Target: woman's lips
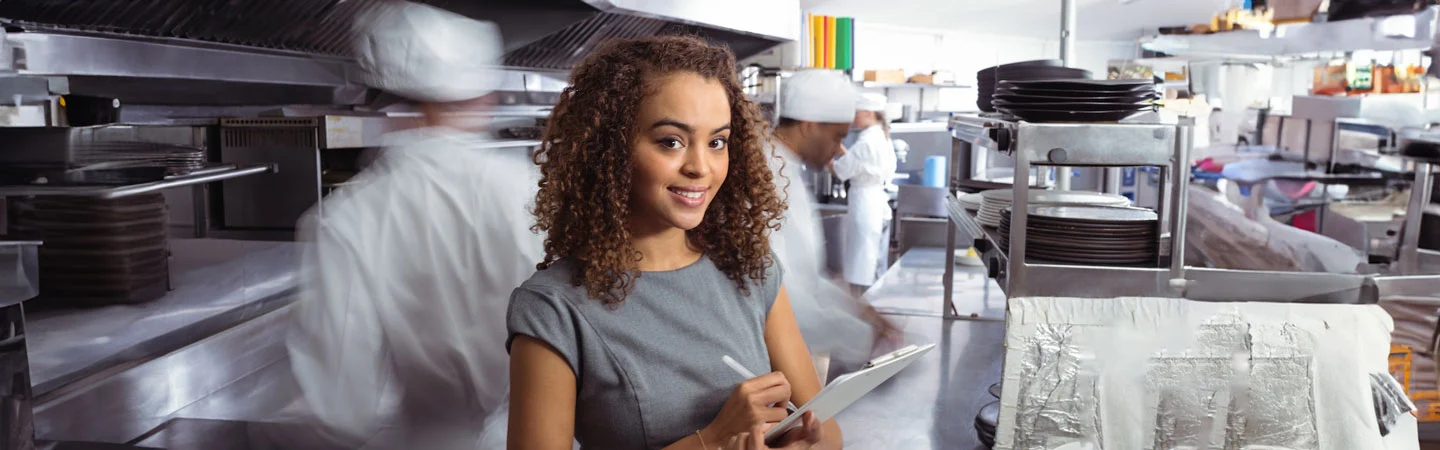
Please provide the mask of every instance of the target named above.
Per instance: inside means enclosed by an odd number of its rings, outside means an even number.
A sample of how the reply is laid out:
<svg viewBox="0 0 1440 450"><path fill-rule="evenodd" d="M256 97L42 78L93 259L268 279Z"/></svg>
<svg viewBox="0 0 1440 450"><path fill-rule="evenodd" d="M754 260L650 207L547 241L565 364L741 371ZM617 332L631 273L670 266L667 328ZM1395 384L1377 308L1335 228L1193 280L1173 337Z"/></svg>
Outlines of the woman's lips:
<svg viewBox="0 0 1440 450"><path fill-rule="evenodd" d="M708 188L704 187L669 187L668 190L673 198L678 202L688 207L699 207L704 205L705 197Z"/></svg>

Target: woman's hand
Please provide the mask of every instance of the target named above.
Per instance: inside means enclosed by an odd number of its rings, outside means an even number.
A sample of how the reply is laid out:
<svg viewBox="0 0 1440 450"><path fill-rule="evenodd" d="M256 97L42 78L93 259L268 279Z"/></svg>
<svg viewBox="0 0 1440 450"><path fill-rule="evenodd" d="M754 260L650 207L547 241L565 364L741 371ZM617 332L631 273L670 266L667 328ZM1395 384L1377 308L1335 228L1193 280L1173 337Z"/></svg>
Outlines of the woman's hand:
<svg viewBox="0 0 1440 450"><path fill-rule="evenodd" d="M753 378L742 383L734 389L717 416L701 433L709 438L710 442L729 442L736 436L759 429L763 440L763 433L776 423L787 417L788 413L784 406L791 396L791 388L783 373L773 372Z"/></svg>
<svg viewBox="0 0 1440 450"><path fill-rule="evenodd" d="M807 450L820 443L822 438L822 428L820 422L813 417L813 413L807 411L803 417L803 426L790 430L780 437L777 442L778 447L770 447L765 444L764 439L765 432L769 429L769 425L758 425L747 432L741 433L733 437L723 446L721 450Z"/></svg>

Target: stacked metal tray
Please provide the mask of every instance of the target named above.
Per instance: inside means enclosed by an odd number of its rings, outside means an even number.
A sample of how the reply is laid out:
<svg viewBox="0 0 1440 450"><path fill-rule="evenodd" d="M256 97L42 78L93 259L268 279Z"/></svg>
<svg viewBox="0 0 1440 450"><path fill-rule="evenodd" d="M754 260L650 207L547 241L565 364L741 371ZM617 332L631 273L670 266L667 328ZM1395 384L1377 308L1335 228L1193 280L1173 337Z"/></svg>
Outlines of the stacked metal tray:
<svg viewBox="0 0 1440 450"><path fill-rule="evenodd" d="M168 241L166 225L167 213L163 194L149 193L114 199L100 199L65 197L36 197L17 199L12 203L10 233L16 237L44 242L39 249L40 296L46 303L78 306L144 302L161 297L168 289Z"/></svg>

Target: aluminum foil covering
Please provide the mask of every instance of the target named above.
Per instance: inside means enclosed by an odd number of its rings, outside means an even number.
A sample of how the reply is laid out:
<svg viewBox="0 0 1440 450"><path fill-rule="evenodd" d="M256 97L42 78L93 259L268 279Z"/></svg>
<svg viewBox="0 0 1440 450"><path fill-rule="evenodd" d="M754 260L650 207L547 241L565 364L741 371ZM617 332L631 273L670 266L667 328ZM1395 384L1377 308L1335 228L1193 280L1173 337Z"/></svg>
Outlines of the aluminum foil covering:
<svg viewBox="0 0 1440 450"><path fill-rule="evenodd" d="M1013 449L1051 449L1074 442L1105 443L1101 418L1105 410L1127 406L1110 404L1136 402L1143 422L1154 426L1143 433L1144 449L1241 449L1248 448L1313 449L1319 446L1315 409L1313 353L1308 340L1296 335L1304 332L1289 325L1251 325L1243 323L1200 324L1180 345L1161 346L1148 358L1135 358L1137 367L1096 360L1096 354L1112 355L1095 346L1106 345L1103 328L1068 325L1041 325L1019 346L1008 349L1022 353ZM1112 374L1118 372L1142 373L1143 389L1131 395L1102 396L1101 373ZM1181 332L1169 329L1156 329L1156 341Z"/></svg>
<svg viewBox="0 0 1440 450"><path fill-rule="evenodd" d="M1025 352L1021 371L1024 382L1019 387L1015 449L1049 449L1074 442L1087 441L1098 442L1100 426L1098 380L1093 371L1082 368L1087 357L1071 333L1079 327L1068 325L1045 325L1039 327L1022 349L1010 348Z"/></svg>

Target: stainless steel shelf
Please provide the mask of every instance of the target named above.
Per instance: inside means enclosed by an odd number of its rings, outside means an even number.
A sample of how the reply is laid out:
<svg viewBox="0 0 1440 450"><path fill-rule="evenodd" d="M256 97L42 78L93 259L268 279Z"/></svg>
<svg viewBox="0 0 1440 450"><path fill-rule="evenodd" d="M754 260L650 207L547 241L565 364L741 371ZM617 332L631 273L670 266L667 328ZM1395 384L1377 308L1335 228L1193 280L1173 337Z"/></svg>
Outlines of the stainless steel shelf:
<svg viewBox="0 0 1440 450"><path fill-rule="evenodd" d="M276 171L276 166L269 164L258 165L236 166L231 165L214 167L198 170L186 175L170 177L160 181L122 186L59 186L25 185L0 186L0 197L25 196L66 196L111 199L181 187L213 182Z"/></svg>
<svg viewBox="0 0 1440 450"><path fill-rule="evenodd" d="M884 83L868 81L857 82L858 86L865 88L971 88L974 86L954 84L940 84L918 83Z"/></svg>
<svg viewBox="0 0 1440 450"><path fill-rule="evenodd" d="M509 140L497 140L484 142L476 145L476 148L482 148L486 149L497 148L509 148L536 147L542 144L542 140L522 139L511 139Z"/></svg>
<svg viewBox="0 0 1440 450"><path fill-rule="evenodd" d="M1263 302L1353 304L1374 304L1383 295L1430 292L1440 285L1440 275L1414 276L1377 276L1373 275L1234 270L1186 267L1183 298L1200 301L1235 302L1257 301ZM1172 286L1170 269L1025 263L1025 269L1031 279L1046 281L1027 286L1027 296L1104 297L1138 296L1145 297L1173 297L1177 286ZM992 276L1009 296L1012 289L1007 280L1011 256L1000 250L1000 236L997 229L981 226L974 245L982 253L981 258ZM961 216L951 215L957 222L975 224L975 217L967 212Z"/></svg>
<svg viewBox="0 0 1440 450"><path fill-rule="evenodd" d="M1161 35L1152 37L1140 44L1144 49L1182 57L1277 57L1298 56L1307 54L1367 50L1383 51L1427 49L1433 45L1436 32L1437 7L1432 6L1416 13L1328 22L1279 25L1273 32L1265 33L1255 30L1245 30L1199 35Z"/></svg>
<svg viewBox="0 0 1440 450"><path fill-rule="evenodd" d="M952 137L979 147L989 148L1013 156L1015 152L1024 152L1032 165L1097 166L1169 166L1175 151L1176 126L1171 124L1147 123L1035 123L1011 119L997 115L967 115L952 115L950 125Z"/></svg>

